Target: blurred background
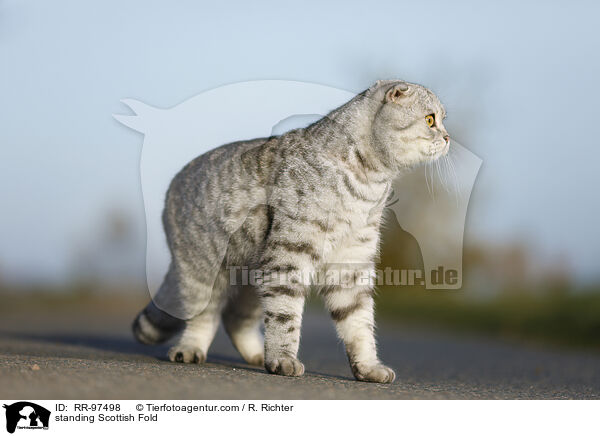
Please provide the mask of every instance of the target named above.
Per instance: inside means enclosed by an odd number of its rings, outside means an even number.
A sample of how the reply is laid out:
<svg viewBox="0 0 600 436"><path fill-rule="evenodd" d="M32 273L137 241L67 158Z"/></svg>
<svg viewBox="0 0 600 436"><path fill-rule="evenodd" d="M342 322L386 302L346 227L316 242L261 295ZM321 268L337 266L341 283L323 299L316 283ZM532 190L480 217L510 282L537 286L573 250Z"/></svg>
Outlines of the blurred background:
<svg viewBox="0 0 600 436"><path fill-rule="evenodd" d="M208 89L240 81L270 79L308 81L360 93L377 79L398 78L420 83L437 92L448 111L446 125L451 136L484 160L471 196L465 229L464 284L462 291L429 291L416 287L381 287L378 300L379 312L386 320L528 341L600 349L600 211L597 120L600 39L595 28L600 5L590 1L531 3L513 1L491 4L471 1L402 3L391 1L353 2L293 2L211 3L108 0L104 2L0 0L0 163L0 310L8 320L11 313L63 307L66 318L76 303L132 317L148 298L145 283L145 222L139 170L142 136L117 123L110 114L126 112L118 100L131 97L158 107L169 108ZM385 230L380 267L422 268L422 258L415 240L391 218Z"/></svg>

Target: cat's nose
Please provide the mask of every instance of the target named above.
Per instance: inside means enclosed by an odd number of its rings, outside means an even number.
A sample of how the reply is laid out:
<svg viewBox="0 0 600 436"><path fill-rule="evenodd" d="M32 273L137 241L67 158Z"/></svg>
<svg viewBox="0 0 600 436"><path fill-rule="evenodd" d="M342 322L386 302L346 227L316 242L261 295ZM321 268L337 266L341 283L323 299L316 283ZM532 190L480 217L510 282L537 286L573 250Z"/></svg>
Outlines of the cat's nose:
<svg viewBox="0 0 600 436"><path fill-rule="evenodd" d="M450 139L449 135L446 135L443 137L447 145L449 143Z"/></svg>

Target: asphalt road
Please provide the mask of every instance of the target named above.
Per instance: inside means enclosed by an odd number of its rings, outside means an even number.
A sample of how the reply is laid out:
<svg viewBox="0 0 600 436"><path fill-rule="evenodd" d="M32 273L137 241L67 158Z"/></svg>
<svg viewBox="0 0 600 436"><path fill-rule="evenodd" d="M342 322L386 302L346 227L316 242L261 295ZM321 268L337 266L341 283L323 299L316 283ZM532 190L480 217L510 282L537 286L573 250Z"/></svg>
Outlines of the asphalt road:
<svg viewBox="0 0 600 436"><path fill-rule="evenodd" d="M600 354L581 351L550 349L426 330L393 324L381 324L379 330L380 353L384 362L395 369L398 378L391 386L356 382L350 372L342 346L336 338L332 324L322 312L312 309L306 312L300 355L306 367L306 374L298 379L265 374L264 369L251 367L243 363L221 330L218 334L205 365L171 363L165 360L167 346L150 347L137 344L130 334L129 325L137 306L113 304L109 310L93 306L50 307L45 310L4 307L0 314L0 398L7 399L358 399L564 399L600 397Z"/></svg>

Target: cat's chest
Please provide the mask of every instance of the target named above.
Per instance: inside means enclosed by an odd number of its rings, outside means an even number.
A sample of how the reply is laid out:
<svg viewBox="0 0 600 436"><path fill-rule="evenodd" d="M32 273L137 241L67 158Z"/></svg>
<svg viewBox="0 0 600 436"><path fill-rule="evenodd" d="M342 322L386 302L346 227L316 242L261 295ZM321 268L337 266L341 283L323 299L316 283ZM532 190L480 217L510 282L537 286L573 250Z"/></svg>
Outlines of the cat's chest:
<svg viewBox="0 0 600 436"><path fill-rule="evenodd" d="M381 202L374 204L367 204L358 201L350 204L346 204L330 217L331 226L324 238L324 254L328 262L344 262L351 258L360 261L367 261L372 259L377 251L383 210L387 194L383 193Z"/></svg>

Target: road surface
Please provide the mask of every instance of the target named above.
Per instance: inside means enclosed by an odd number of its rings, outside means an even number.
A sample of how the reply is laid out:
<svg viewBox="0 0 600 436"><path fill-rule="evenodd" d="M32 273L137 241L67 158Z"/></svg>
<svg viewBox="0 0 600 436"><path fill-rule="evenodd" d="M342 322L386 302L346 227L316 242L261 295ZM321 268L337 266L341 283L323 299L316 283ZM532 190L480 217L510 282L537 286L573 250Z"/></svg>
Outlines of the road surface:
<svg viewBox="0 0 600 436"><path fill-rule="evenodd" d="M172 363L165 360L167 346L149 347L135 343L128 327L140 305L136 304L113 304L109 309L95 305L36 308L3 306L0 315L0 399L342 399L553 399L600 398L600 354L581 351L550 349L382 323L379 329L379 340L382 360L396 370L397 378L392 385L382 385L357 382L352 377L342 346L336 338L332 324L320 310L307 310L303 329L300 356L306 367L306 374L298 379L265 374L263 369L245 365L220 329L205 365Z"/></svg>

